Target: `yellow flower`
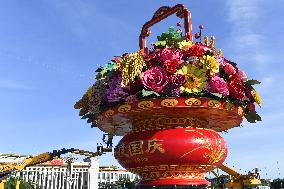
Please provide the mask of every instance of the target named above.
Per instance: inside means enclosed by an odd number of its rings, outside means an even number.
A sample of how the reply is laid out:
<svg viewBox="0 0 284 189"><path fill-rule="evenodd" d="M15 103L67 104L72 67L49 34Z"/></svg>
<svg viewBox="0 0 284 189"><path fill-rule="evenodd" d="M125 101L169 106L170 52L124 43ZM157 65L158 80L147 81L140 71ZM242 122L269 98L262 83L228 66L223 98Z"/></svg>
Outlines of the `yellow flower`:
<svg viewBox="0 0 284 189"><path fill-rule="evenodd" d="M186 83L182 86L181 85L180 90L185 92L192 93L197 93L201 91L205 88L206 84L207 76L206 78L206 73L205 73L201 70L195 66L191 64L185 64L178 72L178 73L184 75L186 79Z"/></svg>
<svg viewBox="0 0 284 189"><path fill-rule="evenodd" d="M214 75L215 73L219 73L219 64L216 59L212 56L208 55L203 55L205 56L202 56L200 60L201 64L203 67L205 69L210 71L210 75Z"/></svg>
<svg viewBox="0 0 284 189"><path fill-rule="evenodd" d="M179 48L185 51L187 51L195 44L191 41L184 40L180 42L178 42Z"/></svg>
<svg viewBox="0 0 284 189"><path fill-rule="evenodd" d="M258 92L254 89L250 91L252 92L251 93L256 103L257 103L261 108L262 104L261 98Z"/></svg>
<svg viewBox="0 0 284 189"><path fill-rule="evenodd" d="M137 52L128 54L122 58L120 65L120 70L122 73L122 77L121 86L125 87L127 85L131 82L135 80L135 78L140 76L142 72L143 67L146 66L146 63L140 51Z"/></svg>

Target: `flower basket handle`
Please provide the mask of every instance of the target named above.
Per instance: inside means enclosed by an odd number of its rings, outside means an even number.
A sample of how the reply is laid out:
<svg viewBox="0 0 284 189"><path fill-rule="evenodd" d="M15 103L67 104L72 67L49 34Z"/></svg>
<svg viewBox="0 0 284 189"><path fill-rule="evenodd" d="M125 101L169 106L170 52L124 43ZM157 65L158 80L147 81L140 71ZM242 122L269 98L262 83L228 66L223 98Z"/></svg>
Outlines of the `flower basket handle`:
<svg viewBox="0 0 284 189"><path fill-rule="evenodd" d="M189 10L182 4L178 4L173 7L165 6L160 7L154 14L151 20L145 23L142 28L139 38L139 45L142 52L147 52L146 39L147 36L149 36L147 33L149 28L155 24L166 18L175 13L176 13L176 16L180 18L184 18L184 27L186 34L187 39L193 41L192 31L192 27L191 14Z"/></svg>

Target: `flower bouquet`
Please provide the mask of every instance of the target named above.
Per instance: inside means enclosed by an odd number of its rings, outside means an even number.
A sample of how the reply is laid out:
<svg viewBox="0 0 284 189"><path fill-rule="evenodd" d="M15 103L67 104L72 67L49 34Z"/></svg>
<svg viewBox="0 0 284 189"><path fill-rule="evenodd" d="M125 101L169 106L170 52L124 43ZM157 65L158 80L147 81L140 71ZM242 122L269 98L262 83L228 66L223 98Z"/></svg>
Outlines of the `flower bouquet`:
<svg viewBox="0 0 284 189"><path fill-rule="evenodd" d="M101 113L110 108L123 104L130 104L137 101L152 98L191 97L204 97L212 99L220 100L240 105L248 122L254 122L262 120L255 110L255 104L261 105L261 98L252 85L261 83L256 80L249 80L245 72L237 67L237 64L224 57L221 50L215 50L215 39L212 35L209 42L209 38L205 35L203 43L201 40L194 42L189 40L183 35L180 28L175 31L174 27L170 27L168 32L163 33L157 37L158 41L154 43L152 48L146 53L140 50L133 53L124 53L123 55L114 57L110 62L96 70L96 80L93 86L89 88L82 98L75 104L75 108L81 109L79 114L90 123L94 126L97 126L97 121ZM200 25L200 31L204 27ZM200 32L194 36L199 36Z"/></svg>

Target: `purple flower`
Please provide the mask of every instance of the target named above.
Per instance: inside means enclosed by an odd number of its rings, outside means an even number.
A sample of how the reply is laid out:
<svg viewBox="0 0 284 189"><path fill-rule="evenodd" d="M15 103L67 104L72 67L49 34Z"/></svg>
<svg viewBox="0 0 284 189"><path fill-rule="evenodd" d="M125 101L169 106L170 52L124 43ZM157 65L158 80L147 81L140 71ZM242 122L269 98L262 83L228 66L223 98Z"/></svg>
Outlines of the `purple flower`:
<svg viewBox="0 0 284 189"><path fill-rule="evenodd" d="M209 91L213 93L218 93L224 95L222 96L227 96L229 95L229 91L226 81L225 81L221 78L219 76L215 76L213 77L212 77L209 83Z"/></svg>
<svg viewBox="0 0 284 189"><path fill-rule="evenodd" d="M163 91L163 93L167 95L176 97L180 96L181 92L180 88L172 88L174 87L170 84L169 84L166 86L165 87Z"/></svg>
<svg viewBox="0 0 284 189"><path fill-rule="evenodd" d="M168 79L166 71L160 67L156 66L149 69L142 73L141 79L142 77L142 82L144 86L146 89L150 89L156 92L162 92L164 88L168 83Z"/></svg>
<svg viewBox="0 0 284 189"><path fill-rule="evenodd" d="M121 83L122 77L120 75L116 75L118 76L113 77L109 84L109 88L106 89L106 93L108 102L117 102L123 99L128 95L125 91L124 88L121 87Z"/></svg>
<svg viewBox="0 0 284 189"><path fill-rule="evenodd" d="M174 88L178 88L184 84L186 83L186 79L184 75L180 74L177 74L170 76L170 85Z"/></svg>

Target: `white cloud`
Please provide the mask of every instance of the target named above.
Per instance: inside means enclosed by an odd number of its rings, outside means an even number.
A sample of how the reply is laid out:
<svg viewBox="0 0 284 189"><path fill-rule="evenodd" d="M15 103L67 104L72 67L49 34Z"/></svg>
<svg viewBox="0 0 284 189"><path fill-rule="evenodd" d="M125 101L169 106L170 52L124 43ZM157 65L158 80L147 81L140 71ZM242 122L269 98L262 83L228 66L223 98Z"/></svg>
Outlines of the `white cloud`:
<svg viewBox="0 0 284 189"><path fill-rule="evenodd" d="M258 51L262 44L265 38L260 32L260 29L257 29L257 25L261 17L263 17L262 4L262 0L231 0L226 2L228 14L228 18L227 20L232 26L231 35L231 39L233 50L235 50L237 54L239 53L243 53L247 51L251 52L254 51Z"/></svg>
<svg viewBox="0 0 284 189"><path fill-rule="evenodd" d="M124 32L126 36L130 34L136 35L136 29L132 25L117 17L114 17L106 11L102 11L98 3L94 1L93 2L85 1L65 0L59 1L53 0L48 2L52 9L56 12L58 16L62 21L67 26L74 36L80 40L84 43L89 44L96 44L98 39L107 40L107 37L102 35L106 29L111 35L119 37L118 33ZM95 33L101 33L102 37L94 36ZM108 41L109 45L114 43L112 41ZM99 29L102 32L98 32Z"/></svg>
<svg viewBox="0 0 284 189"><path fill-rule="evenodd" d="M8 90L10 89L15 90L32 90L33 88L29 86L19 82L10 80L0 80L0 91L1 89Z"/></svg>

